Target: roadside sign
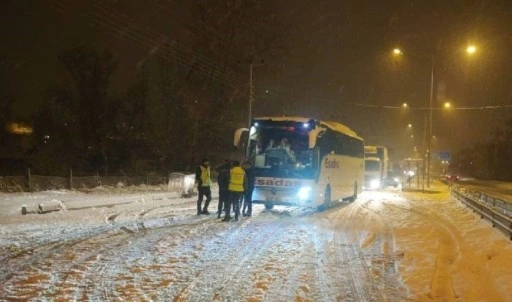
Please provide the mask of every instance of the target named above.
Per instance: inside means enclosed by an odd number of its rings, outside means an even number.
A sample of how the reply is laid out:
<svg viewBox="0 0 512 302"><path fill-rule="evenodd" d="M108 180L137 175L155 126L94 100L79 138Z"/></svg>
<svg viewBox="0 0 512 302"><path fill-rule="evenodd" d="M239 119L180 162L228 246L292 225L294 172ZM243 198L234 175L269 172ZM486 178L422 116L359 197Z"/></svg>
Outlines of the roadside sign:
<svg viewBox="0 0 512 302"><path fill-rule="evenodd" d="M442 151L438 153L438 158L439 160L450 161L451 159L451 153L447 151Z"/></svg>

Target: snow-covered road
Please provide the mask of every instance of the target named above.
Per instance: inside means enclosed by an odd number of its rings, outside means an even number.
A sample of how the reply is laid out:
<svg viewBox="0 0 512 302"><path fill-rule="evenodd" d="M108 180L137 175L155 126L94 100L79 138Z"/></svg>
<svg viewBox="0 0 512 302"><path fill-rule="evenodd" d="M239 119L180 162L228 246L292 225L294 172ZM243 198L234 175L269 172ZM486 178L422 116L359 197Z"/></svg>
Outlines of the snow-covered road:
<svg viewBox="0 0 512 302"><path fill-rule="evenodd" d="M195 216L195 198L184 199L161 188L132 188L96 190L88 193L56 191L27 194L0 194L2 208L0 228L0 300L6 301L307 301L507 301L512 291L512 246L507 237L495 230L449 195L447 186L436 184L435 191L428 193L389 190L382 192L364 192L354 203L343 203L324 212L305 211L281 206L269 211L256 204L252 218L243 218L238 222L222 222L214 216ZM20 215L21 204L61 202L66 209L46 214ZM209 210L217 209L215 198Z"/></svg>

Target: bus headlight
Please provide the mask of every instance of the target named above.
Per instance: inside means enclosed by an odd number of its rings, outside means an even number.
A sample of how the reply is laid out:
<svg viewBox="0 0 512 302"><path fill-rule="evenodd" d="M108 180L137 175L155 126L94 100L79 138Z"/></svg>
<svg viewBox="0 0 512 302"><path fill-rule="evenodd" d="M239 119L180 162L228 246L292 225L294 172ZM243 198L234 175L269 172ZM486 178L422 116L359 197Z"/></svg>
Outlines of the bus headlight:
<svg viewBox="0 0 512 302"><path fill-rule="evenodd" d="M371 180L370 184L370 188L372 189L376 189L380 187L380 181L378 179L374 179L372 180Z"/></svg>
<svg viewBox="0 0 512 302"><path fill-rule="evenodd" d="M311 192L311 187L301 187L298 191L297 195L300 200L306 200L310 198Z"/></svg>

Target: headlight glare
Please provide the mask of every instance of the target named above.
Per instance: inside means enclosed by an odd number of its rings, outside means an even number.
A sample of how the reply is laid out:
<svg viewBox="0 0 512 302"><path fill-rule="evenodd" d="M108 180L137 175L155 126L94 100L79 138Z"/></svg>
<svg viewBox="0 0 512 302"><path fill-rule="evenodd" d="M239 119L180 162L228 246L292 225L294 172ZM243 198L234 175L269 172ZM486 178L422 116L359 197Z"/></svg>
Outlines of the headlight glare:
<svg viewBox="0 0 512 302"><path fill-rule="evenodd" d="M374 179L370 182L370 186L372 189L376 189L380 187L380 181L378 179Z"/></svg>
<svg viewBox="0 0 512 302"><path fill-rule="evenodd" d="M299 199L304 200L306 200L310 198L311 191L311 187L301 187L298 191L297 195Z"/></svg>

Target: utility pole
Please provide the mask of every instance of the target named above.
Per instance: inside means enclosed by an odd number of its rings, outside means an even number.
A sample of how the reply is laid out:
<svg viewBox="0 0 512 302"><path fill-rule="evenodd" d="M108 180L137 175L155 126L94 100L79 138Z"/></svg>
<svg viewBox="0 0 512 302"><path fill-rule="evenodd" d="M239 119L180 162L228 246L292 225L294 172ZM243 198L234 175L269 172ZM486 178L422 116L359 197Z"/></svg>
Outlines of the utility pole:
<svg viewBox="0 0 512 302"><path fill-rule="evenodd" d="M249 62L249 89L248 110L248 124L247 122L248 127L250 127L252 118L252 108L254 100L254 93L253 74L253 68L256 67L262 66L264 65L264 61L263 60L259 63L254 63L251 59Z"/></svg>
<svg viewBox="0 0 512 302"><path fill-rule="evenodd" d="M254 100L253 97L253 67L254 65L252 61L249 64L250 75L249 78L249 95L248 114L248 127L250 128L252 116L252 104Z"/></svg>
<svg viewBox="0 0 512 302"><path fill-rule="evenodd" d="M431 164L432 149L432 145L433 115L432 117L433 109L433 105L435 97L434 87L435 81L434 82L435 68L435 58L432 54L431 61L431 82L429 103L428 114L428 122L429 120L428 130L427 145L428 143L427 152L427 188L430 188Z"/></svg>

